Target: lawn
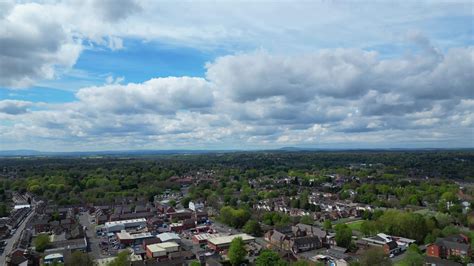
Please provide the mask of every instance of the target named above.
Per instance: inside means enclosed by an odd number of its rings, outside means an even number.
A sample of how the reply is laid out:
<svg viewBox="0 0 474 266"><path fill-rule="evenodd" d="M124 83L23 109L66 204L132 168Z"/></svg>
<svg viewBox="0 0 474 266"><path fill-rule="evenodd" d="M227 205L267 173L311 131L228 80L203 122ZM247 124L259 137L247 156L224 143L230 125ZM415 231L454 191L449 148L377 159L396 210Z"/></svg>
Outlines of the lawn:
<svg viewBox="0 0 474 266"><path fill-rule="evenodd" d="M355 230L360 231L361 224L363 223L363 220L360 220L358 221L346 223L352 230Z"/></svg>

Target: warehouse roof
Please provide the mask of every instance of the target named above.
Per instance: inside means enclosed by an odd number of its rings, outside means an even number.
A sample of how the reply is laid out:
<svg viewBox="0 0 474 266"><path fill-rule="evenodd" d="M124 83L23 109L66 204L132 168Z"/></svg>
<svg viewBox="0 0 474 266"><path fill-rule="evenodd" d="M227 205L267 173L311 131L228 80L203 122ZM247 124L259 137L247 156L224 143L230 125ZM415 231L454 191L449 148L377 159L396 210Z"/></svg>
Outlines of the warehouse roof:
<svg viewBox="0 0 474 266"><path fill-rule="evenodd" d="M255 238L247 234L238 234L234 235L224 236L208 239L208 242L212 243L214 245L221 245L230 244L230 242L234 239L239 237L242 238L243 241L250 241L255 239Z"/></svg>

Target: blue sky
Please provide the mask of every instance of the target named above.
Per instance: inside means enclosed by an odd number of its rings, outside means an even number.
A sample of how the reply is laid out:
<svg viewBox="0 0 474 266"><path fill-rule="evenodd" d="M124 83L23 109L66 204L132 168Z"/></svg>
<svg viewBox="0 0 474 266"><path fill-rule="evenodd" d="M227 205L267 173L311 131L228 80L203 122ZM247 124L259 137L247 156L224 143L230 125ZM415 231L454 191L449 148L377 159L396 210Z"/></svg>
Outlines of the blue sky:
<svg viewBox="0 0 474 266"><path fill-rule="evenodd" d="M89 1L25 2L3 1L0 7L0 149L32 149L58 151L118 149L219 149L223 148L252 149L292 146L338 148L437 147L473 147L474 70L472 2L417 1L319 2L216 2L194 1L182 3L138 0L104 1ZM52 16L44 17L43 12L49 12Z"/></svg>

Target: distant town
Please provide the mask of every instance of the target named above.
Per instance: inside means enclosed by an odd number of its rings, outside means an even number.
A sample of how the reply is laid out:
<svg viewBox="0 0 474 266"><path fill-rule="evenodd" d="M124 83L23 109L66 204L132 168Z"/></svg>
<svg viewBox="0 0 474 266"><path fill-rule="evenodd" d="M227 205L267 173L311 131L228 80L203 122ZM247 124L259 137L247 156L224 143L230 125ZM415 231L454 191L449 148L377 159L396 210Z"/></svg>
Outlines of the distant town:
<svg viewBox="0 0 474 266"><path fill-rule="evenodd" d="M22 156L0 158L0 265L258 265L328 265L335 266L358 265L472 265L474 244L474 152L467 150L429 151L305 151L238 152L224 153L129 156L61 157Z"/></svg>

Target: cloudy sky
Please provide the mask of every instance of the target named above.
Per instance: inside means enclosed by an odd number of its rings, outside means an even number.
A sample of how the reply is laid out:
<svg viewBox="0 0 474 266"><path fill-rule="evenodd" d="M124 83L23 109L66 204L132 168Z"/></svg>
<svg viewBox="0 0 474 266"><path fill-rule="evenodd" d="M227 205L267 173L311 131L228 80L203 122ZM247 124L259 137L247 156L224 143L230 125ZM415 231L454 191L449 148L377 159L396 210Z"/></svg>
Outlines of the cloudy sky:
<svg viewBox="0 0 474 266"><path fill-rule="evenodd" d="M20 2L0 0L0 150L29 149L48 151L73 151L147 149L259 149L292 146L324 148L371 148L474 147L474 7L472 1L216 1L88 0Z"/></svg>

